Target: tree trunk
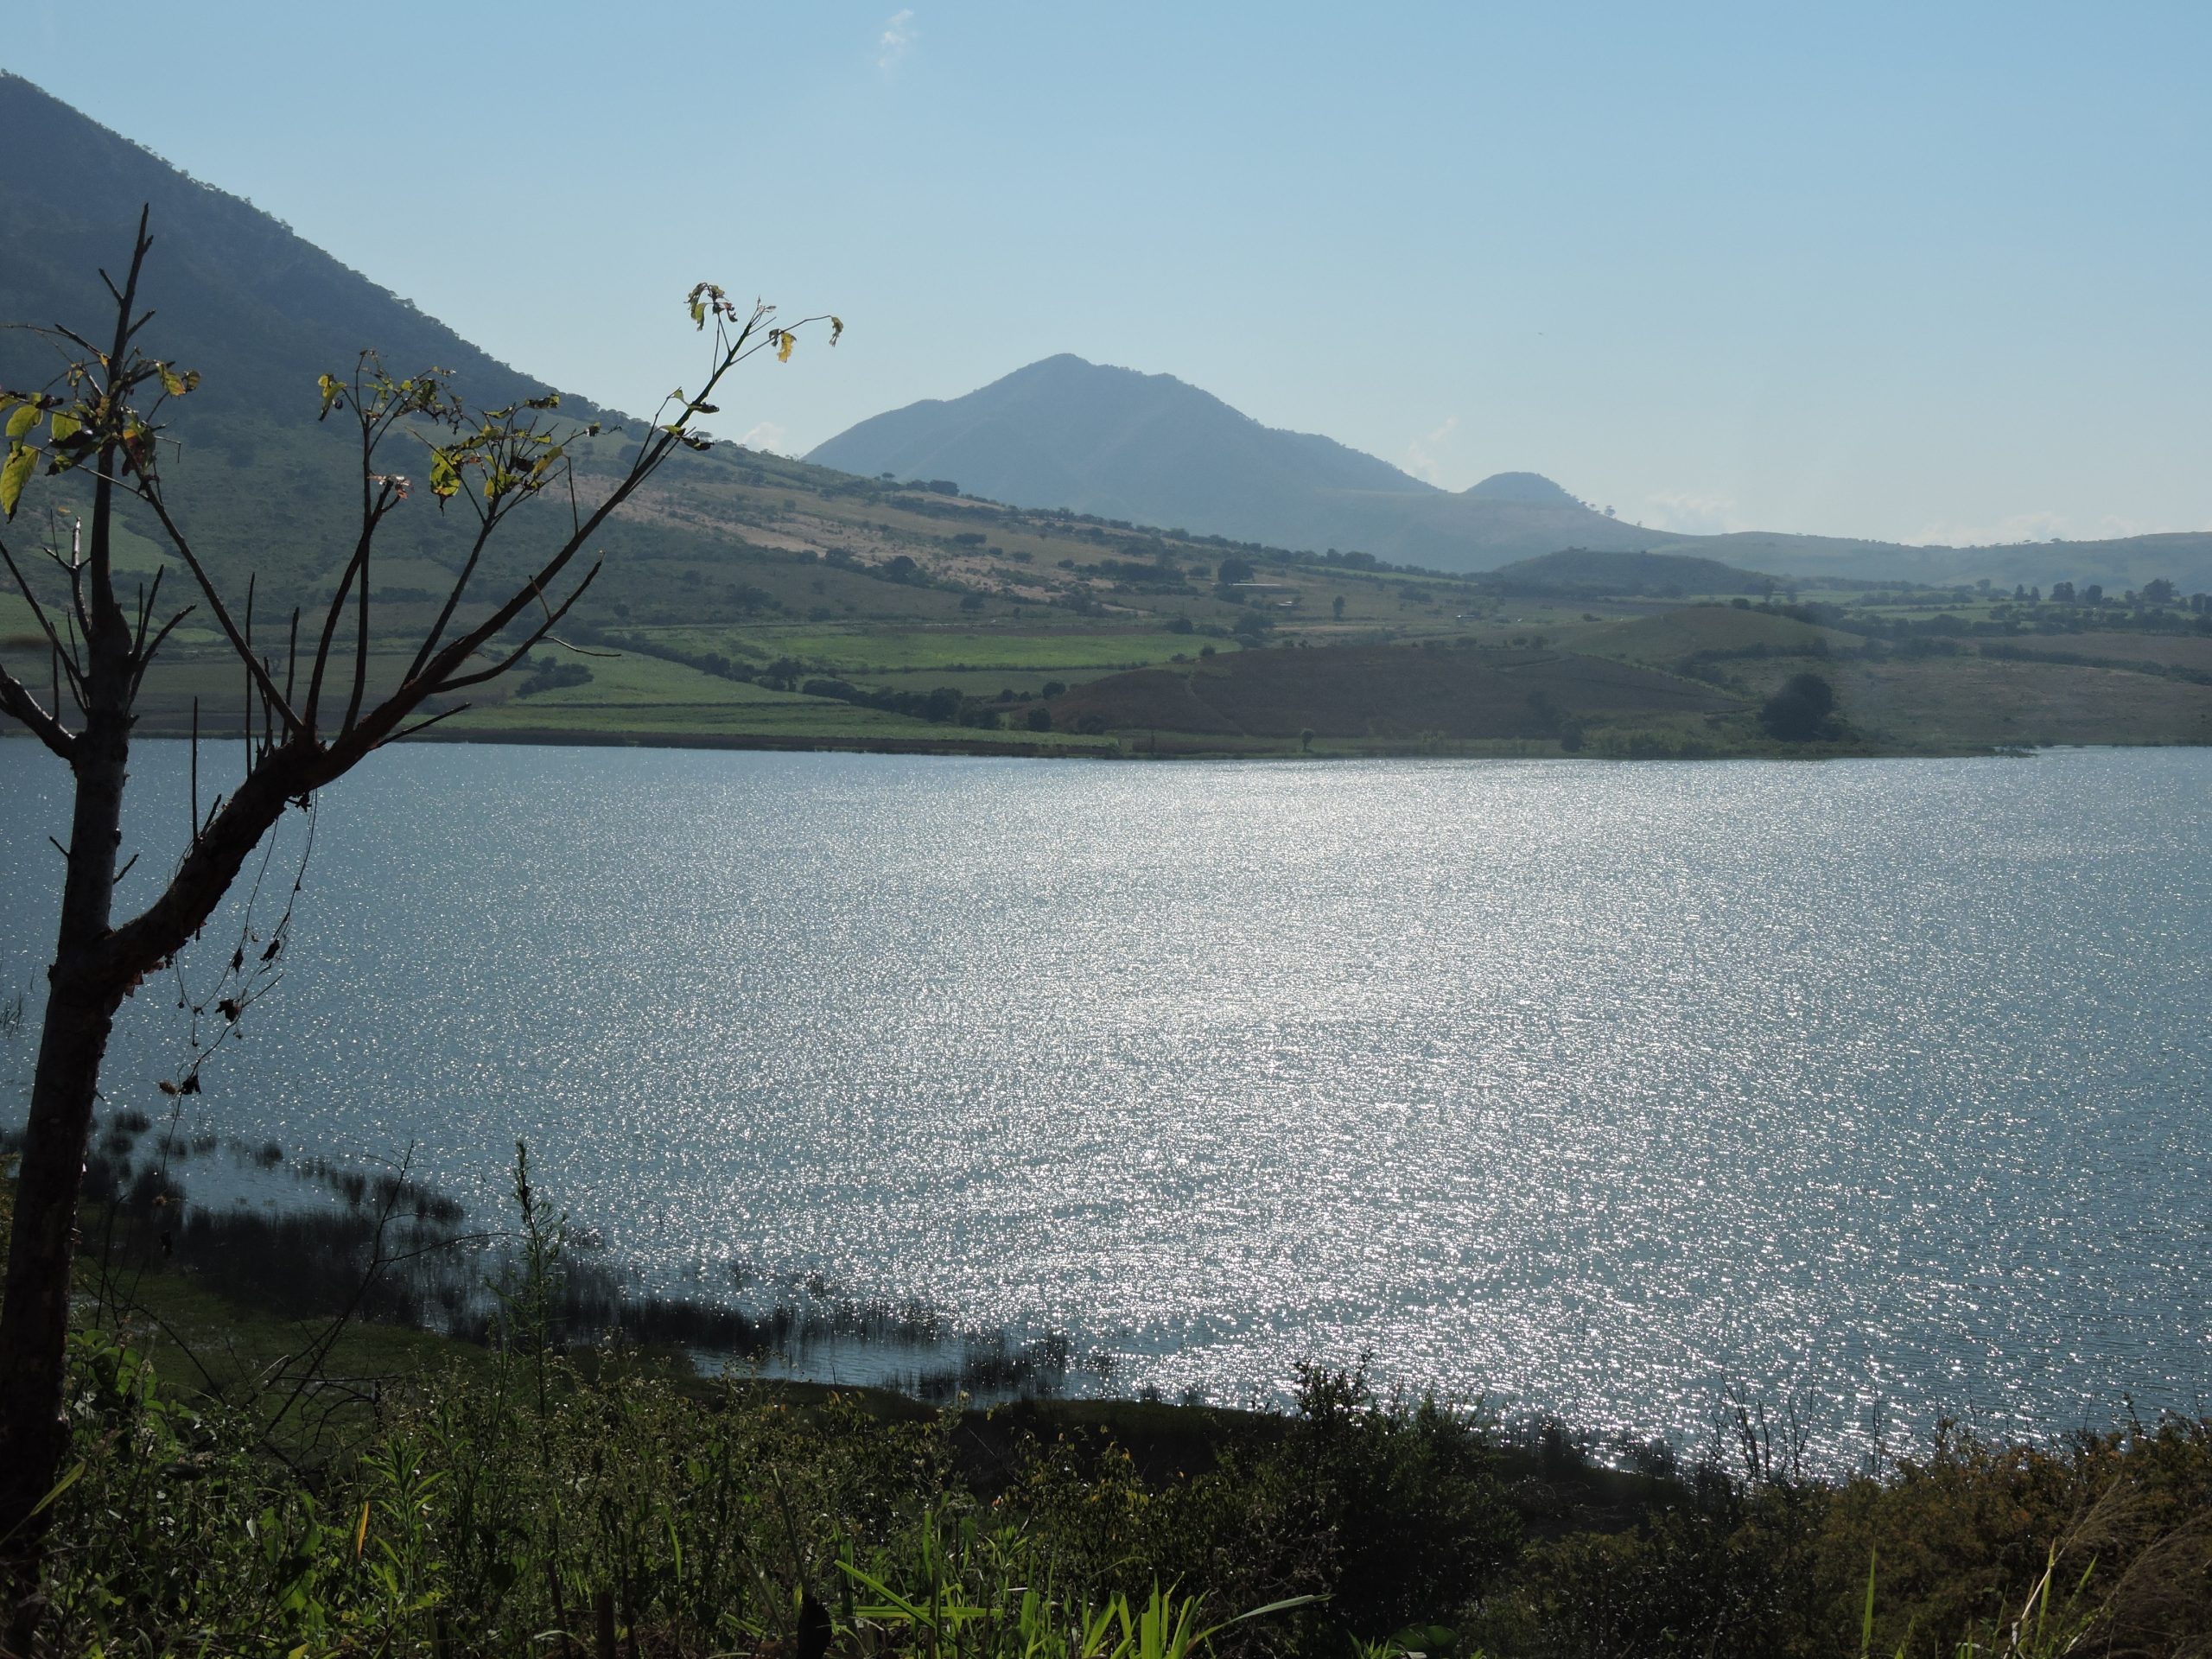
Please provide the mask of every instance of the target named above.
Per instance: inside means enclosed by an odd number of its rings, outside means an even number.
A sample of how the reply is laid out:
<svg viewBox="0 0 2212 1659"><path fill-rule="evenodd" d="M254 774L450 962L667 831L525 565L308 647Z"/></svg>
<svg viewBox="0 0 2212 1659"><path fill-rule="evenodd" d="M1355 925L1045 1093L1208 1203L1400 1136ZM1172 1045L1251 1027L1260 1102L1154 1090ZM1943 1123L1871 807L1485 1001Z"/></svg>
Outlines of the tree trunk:
<svg viewBox="0 0 2212 1659"><path fill-rule="evenodd" d="M251 584L241 629L164 501L151 460L156 432L131 399L158 378L164 398L182 396L194 380L136 352L137 283L150 243L143 211L129 276L118 291L111 351L75 365L45 449L48 473L87 465L82 446L62 448L65 421L96 451L88 556L60 559L74 624L67 642L3 544L0 553L79 696L85 722L73 734L0 664L0 712L20 720L73 769L76 791L58 936L19 1175L0 1311L0 1589L14 1609L0 1637L0 1659L30 1652L39 1619L40 1544L51 1516L36 1511L59 1482L68 1443L63 1402L77 1216L104 1052L120 1001L194 938L288 803L302 804L372 752L446 717L416 718L425 703L505 675L557 626L600 571L596 562L556 605L549 594L601 525L680 447L711 447L692 427L723 378L755 350L791 339L762 305L746 319L716 287L700 283L688 298L695 328L712 325L713 350L704 385L637 448L626 471L527 581L467 630L446 637L486 545L515 505L573 476L560 435L539 421L547 399L488 415L480 430L443 399L442 378L392 382L365 356L350 386L324 377L324 416L341 403L359 424L363 487L360 536L332 600L308 670L304 710L292 708L300 616L293 613L280 691L275 660L253 647ZM175 613L149 638L160 581L139 594L136 631L115 596L110 532L118 483L151 511L246 674L263 715L264 741L250 745L246 776L194 833L178 868L152 905L118 927L112 918L123 798L137 680L184 613ZM405 480L375 471L378 445L421 416L452 440L434 452L453 480L485 469L485 499L452 486L478 509L473 548L397 691L363 708L371 638L369 553L378 525L407 494ZM327 741L317 736L317 710L337 631L349 601L357 608L354 678L343 720ZM531 610L543 613L514 650L498 653L493 642ZM92 352L79 335L54 334Z"/></svg>
<svg viewBox="0 0 2212 1659"><path fill-rule="evenodd" d="M77 1215L99 1068L112 1020L113 1003L64 984L79 976L64 972L67 952L58 958L37 1061L8 1258L4 1306L0 1306L0 1528L10 1561L27 1557L45 1518L29 1515L57 1479L67 1439L61 1404Z"/></svg>
<svg viewBox="0 0 2212 1659"><path fill-rule="evenodd" d="M25 1649L36 1617L35 1587L40 1541L51 1513L31 1513L56 1484L68 1440L62 1404L78 1210L99 1071L113 1016L128 983L116 974L109 947L130 725L132 637L106 580L107 485L104 478L95 499L94 538L98 569L89 613L86 723L70 757L76 789L58 936L21 1160L0 1319L0 1568L10 1580L16 1611L4 1638L10 1649Z"/></svg>

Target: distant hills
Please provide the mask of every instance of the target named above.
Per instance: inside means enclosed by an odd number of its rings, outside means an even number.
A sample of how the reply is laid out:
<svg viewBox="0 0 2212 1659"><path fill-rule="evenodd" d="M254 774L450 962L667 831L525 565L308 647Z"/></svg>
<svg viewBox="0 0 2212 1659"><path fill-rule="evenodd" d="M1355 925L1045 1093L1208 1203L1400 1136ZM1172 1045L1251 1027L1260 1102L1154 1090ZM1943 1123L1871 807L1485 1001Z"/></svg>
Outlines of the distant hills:
<svg viewBox="0 0 2212 1659"><path fill-rule="evenodd" d="M809 461L852 473L950 480L968 492L1016 505L1072 511L1296 549L1340 548L1451 572L1476 569L1570 545L1629 550L1664 540L1588 510L1557 485L1532 473L1502 474L1459 494L1443 491L1329 438L1266 427L1210 394L1170 376L1099 365L1065 353L1039 361L955 400L925 400L861 423L810 452Z"/></svg>
<svg viewBox="0 0 2212 1659"><path fill-rule="evenodd" d="M1794 580L1929 583L2097 582L2119 590L2164 575L2191 592L2212 588L2212 532L1965 549L1762 532L1698 537L1635 526L1589 509L1552 480L1529 472L1502 472L1459 493L1443 491L1326 437L1269 428L1174 377L1100 365L1065 353L1039 361L958 398L922 401L864 421L815 448L807 460L849 473L948 480L969 493L1023 507L1056 508L1318 552L1332 547L1450 573L1481 572L1561 550L1696 556Z"/></svg>
<svg viewBox="0 0 2212 1659"><path fill-rule="evenodd" d="M2008 590L2022 583L2047 589L2058 582L2095 582L2117 594L2162 576L2176 582L2186 592L2212 591L2212 531L2182 532L2094 540L2011 543L1980 547L1918 546L1850 538L1751 531L1706 537L1669 539L1663 543L1669 553L1699 555L1816 584L1831 580L1950 586L1986 580Z"/></svg>

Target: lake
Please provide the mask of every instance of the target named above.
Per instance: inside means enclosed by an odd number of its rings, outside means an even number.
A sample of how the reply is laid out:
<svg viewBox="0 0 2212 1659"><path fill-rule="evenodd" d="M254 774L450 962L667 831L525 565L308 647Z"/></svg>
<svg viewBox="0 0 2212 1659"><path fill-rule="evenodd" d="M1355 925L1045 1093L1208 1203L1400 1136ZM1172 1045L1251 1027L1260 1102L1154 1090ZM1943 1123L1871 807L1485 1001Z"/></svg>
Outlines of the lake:
<svg viewBox="0 0 2212 1659"><path fill-rule="evenodd" d="M1114 1389L1279 1400L1300 1361L1371 1362L1380 1376L1615 1434L1697 1440L1730 1389L1797 1409L1830 1461L1954 1413L1994 1432L2044 1433L2212 1398L2212 752L2051 751L2035 759L1634 765L1552 761L1133 764L422 745L381 756L322 798L284 976L187 1103L186 1128L356 1159L395 1158L488 1215L521 1135L551 1192L644 1282L715 1297L807 1281L1110 1354ZM65 779L41 750L0 744L0 996L27 983L50 946ZM143 899L187 822L182 745L141 747L128 891ZM127 1003L107 1077L111 1100L155 1114L182 1033L172 994ZM304 815L295 814L264 881L263 917L298 868ZM207 978L231 947L213 934L188 970ZM201 761L208 794L236 754L211 747ZM252 1174L208 1160L219 1198ZM0 1066L29 1071L28 1030Z"/></svg>

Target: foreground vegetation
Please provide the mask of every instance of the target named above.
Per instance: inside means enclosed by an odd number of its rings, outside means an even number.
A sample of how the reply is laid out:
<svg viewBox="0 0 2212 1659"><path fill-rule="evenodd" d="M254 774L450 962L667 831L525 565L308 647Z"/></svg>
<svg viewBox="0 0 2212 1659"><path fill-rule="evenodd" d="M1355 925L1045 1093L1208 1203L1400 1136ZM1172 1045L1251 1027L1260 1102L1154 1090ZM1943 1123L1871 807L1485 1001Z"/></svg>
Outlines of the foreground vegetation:
<svg viewBox="0 0 2212 1659"><path fill-rule="evenodd" d="M89 1259L68 1395L72 1446L48 1550L44 1640L60 1653L932 1655L1171 1659L1185 1652L1356 1656L2205 1654L2212 1625L2212 1421L2164 1421L2043 1447L1993 1446L1952 1428L1876 1473L1840 1480L1809 1477L1785 1427L1751 1406L1731 1413L1694 1460L1651 1446L1605 1469L1557 1424L1517 1432L1440 1401L1380 1396L1363 1376L1304 1371L1294 1413L1039 1401L932 1410L894 1395L695 1375L680 1358L563 1325L565 1240L524 1179L520 1224L479 1343L279 1319L212 1294L161 1254L159 1218Z"/></svg>

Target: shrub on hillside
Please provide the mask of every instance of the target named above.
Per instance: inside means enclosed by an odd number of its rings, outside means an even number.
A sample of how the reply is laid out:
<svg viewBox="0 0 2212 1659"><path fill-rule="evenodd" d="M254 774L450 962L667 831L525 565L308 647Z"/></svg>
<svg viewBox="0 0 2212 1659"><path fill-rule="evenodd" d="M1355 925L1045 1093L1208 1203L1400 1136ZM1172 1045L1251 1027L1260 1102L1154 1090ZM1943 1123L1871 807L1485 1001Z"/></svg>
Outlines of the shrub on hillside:
<svg viewBox="0 0 2212 1659"><path fill-rule="evenodd" d="M1835 694L1828 680L1808 671L1796 674L1763 705L1758 717L1761 726L1772 736L1783 741L1802 742L1817 741L1835 735Z"/></svg>

